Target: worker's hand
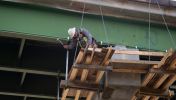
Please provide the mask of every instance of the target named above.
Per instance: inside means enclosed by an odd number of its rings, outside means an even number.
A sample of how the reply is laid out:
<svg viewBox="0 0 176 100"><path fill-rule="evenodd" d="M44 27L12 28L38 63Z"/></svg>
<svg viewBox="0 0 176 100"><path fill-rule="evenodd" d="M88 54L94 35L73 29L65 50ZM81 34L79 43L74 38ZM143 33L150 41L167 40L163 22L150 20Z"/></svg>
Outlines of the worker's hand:
<svg viewBox="0 0 176 100"><path fill-rule="evenodd" d="M98 47L96 43L95 45L94 43L93 48L97 48Z"/></svg>
<svg viewBox="0 0 176 100"><path fill-rule="evenodd" d="M68 45L64 45L62 46L66 49L68 49Z"/></svg>

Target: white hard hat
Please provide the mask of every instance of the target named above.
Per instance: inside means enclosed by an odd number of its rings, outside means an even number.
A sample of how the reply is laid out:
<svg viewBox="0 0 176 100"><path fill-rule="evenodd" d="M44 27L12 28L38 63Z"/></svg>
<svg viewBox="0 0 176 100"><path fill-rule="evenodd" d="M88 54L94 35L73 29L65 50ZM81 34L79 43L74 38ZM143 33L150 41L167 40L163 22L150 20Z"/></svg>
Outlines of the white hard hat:
<svg viewBox="0 0 176 100"><path fill-rule="evenodd" d="M73 28L69 28L68 33L71 38L73 38L76 32L76 28L74 26Z"/></svg>

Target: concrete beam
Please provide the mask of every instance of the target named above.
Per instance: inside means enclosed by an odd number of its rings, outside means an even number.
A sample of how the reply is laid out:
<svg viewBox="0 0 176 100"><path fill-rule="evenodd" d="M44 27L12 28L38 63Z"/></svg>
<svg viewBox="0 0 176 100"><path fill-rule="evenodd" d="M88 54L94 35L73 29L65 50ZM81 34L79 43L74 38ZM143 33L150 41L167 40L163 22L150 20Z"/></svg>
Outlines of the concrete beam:
<svg viewBox="0 0 176 100"><path fill-rule="evenodd" d="M25 97L41 98L44 99L51 99L55 100L57 98L54 96L41 95L35 94L21 93L5 92L2 92L1 90L0 95L16 96Z"/></svg>
<svg viewBox="0 0 176 100"><path fill-rule="evenodd" d="M4 71L17 72L25 73L36 74L43 75L54 76L58 76L58 73L56 72L43 71L35 70L28 69L18 68L12 68L5 66L0 66L0 70ZM60 73L59 77L60 76L65 77L65 74L64 73Z"/></svg>
<svg viewBox="0 0 176 100"><path fill-rule="evenodd" d="M119 0L95 0L97 1L93 0L69 0L71 1L85 3L95 5L99 5L109 7L120 9L125 10L136 11L145 13L149 13L149 10L151 14L157 14L161 15L163 14L167 16L171 16L176 17L176 8L171 9L167 9L167 10L163 8L161 9L159 9L157 5L151 5L151 9L149 9L148 3L143 3L131 1L126 2L122 2Z"/></svg>

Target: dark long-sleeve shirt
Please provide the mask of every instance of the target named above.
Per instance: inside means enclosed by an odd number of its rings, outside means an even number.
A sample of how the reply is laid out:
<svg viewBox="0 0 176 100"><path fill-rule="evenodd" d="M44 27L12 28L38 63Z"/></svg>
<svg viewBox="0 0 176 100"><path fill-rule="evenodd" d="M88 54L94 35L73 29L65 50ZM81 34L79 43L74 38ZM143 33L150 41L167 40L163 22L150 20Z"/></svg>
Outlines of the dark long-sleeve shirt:
<svg viewBox="0 0 176 100"><path fill-rule="evenodd" d="M90 45L94 43L93 41L93 38L90 32L84 28L79 28L81 29L77 29L77 30L76 34L77 32L76 37L73 37L70 42L68 46L68 49L74 49L72 48L76 47L78 40L80 41L83 40L84 36L87 40L86 43L88 45ZM83 35L81 36L83 37L79 37L79 34Z"/></svg>

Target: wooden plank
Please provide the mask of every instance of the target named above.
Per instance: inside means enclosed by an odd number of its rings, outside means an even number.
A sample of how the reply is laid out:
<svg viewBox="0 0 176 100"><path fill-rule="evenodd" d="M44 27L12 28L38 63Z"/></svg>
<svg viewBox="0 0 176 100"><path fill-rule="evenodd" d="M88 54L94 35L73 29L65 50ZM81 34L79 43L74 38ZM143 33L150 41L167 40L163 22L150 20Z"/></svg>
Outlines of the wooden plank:
<svg viewBox="0 0 176 100"><path fill-rule="evenodd" d="M131 100L137 100L137 97L135 96L133 96Z"/></svg>
<svg viewBox="0 0 176 100"><path fill-rule="evenodd" d="M141 68L139 69L136 67L132 67L134 66L127 67L123 66L123 68L112 68L112 66L108 66L104 67L99 65L92 64L88 65L82 64L76 64L72 66L74 67L72 68L83 69L93 70L102 71L109 71L116 72L131 73L149 73L147 72L152 73L163 74L174 75L176 74L176 70L162 70L158 68L151 68L149 71L148 68L141 66ZM143 69L144 68L146 69Z"/></svg>
<svg viewBox="0 0 176 100"><path fill-rule="evenodd" d="M61 100L66 100L66 97L69 91L68 87L67 89L64 89L64 92L63 92Z"/></svg>
<svg viewBox="0 0 176 100"><path fill-rule="evenodd" d="M172 83L176 80L175 76L176 78L176 75L171 75L173 76L170 76L168 80L165 82L161 88L164 89L168 88L171 84L172 86ZM172 62L170 66L173 66L172 69L176 69L176 57L173 62Z"/></svg>
<svg viewBox="0 0 176 100"><path fill-rule="evenodd" d="M134 55L138 55L151 56L164 56L165 54L165 52L153 52L143 51L129 50L115 50L114 54L123 54ZM100 48L96 48L95 50L96 52L100 52L103 50ZM88 48L89 51L93 50L93 48Z"/></svg>
<svg viewBox="0 0 176 100"><path fill-rule="evenodd" d="M165 62L168 58L169 57L173 54L173 50L171 48L164 56L161 61L157 66L153 66L153 68L161 68L162 66L162 64L163 66ZM154 73L148 73L145 77L142 83L142 86L146 86L155 75ZM143 100L147 100L150 98L146 97L145 99L145 95L142 99ZM134 98L135 98L135 97L134 96Z"/></svg>
<svg viewBox="0 0 176 100"><path fill-rule="evenodd" d="M77 80L76 82L76 80L72 81L61 80L60 87L63 88L67 88L65 87L70 88L72 88L82 90L95 91L97 91L99 89L99 85L97 84L92 83L88 82L82 82Z"/></svg>
<svg viewBox="0 0 176 100"><path fill-rule="evenodd" d="M171 86L176 80L176 75L172 75L165 81L167 82L164 82L161 88L162 89L166 89L170 87L168 86ZM174 60L171 64L170 66L174 66L175 69L176 67L176 59L174 59ZM156 100L160 99L158 97L154 97L155 100ZM175 58L175 57L174 56L174 58Z"/></svg>
<svg viewBox="0 0 176 100"><path fill-rule="evenodd" d="M160 69L156 69L156 68L148 70L149 69L141 69L133 68L134 67L130 68L126 69L128 68L121 69L123 68L119 68L110 70L109 71L121 73L138 73L143 74L148 73L157 74L160 75L158 74L163 75L169 75L167 76L172 75L176 75L176 70L164 70L164 71ZM148 79L146 80L150 80L152 79Z"/></svg>
<svg viewBox="0 0 176 100"><path fill-rule="evenodd" d="M140 88L139 95L148 96L153 96L166 97L170 97L170 91L168 90L154 89L150 88L146 88L142 87L144 88Z"/></svg>
<svg viewBox="0 0 176 100"><path fill-rule="evenodd" d="M121 63L130 64L143 64L152 65L156 65L157 63L157 65L161 62L159 61L151 61L145 60L147 61L143 60L126 60L118 59L114 59L112 60L111 58L110 63L116 64L117 62L117 64Z"/></svg>
<svg viewBox="0 0 176 100"><path fill-rule="evenodd" d="M92 98L95 92L91 92L93 91L89 92L88 96L87 96L86 100L92 100Z"/></svg>
<svg viewBox="0 0 176 100"><path fill-rule="evenodd" d="M109 48L107 53L104 59L101 64L101 66L105 66L109 64L109 62L107 63L108 60L110 55L111 55L112 51L112 48ZM101 79L104 73L104 71L101 71L97 73L97 75L95 83L99 83L99 82Z"/></svg>
<svg viewBox="0 0 176 100"><path fill-rule="evenodd" d="M162 75L161 77L157 79L156 83L153 85L153 88L159 88L163 83L169 76L168 74L167 75L166 74ZM166 70L174 70L176 68L174 67L175 63L173 63L167 67ZM155 99L156 97L152 97L151 99ZM172 60L171 58L170 60ZM176 60L176 59L175 60ZM173 61L174 62L174 61ZM176 62L176 61L175 62Z"/></svg>
<svg viewBox="0 0 176 100"><path fill-rule="evenodd" d="M156 68L161 68L162 66L162 64L163 66L168 57L170 57L173 53L173 51L171 49L170 51L166 53L166 55L162 58L161 62L156 66L158 67L154 66L152 67ZM154 77L155 74L151 73L150 73L148 74L147 74L145 79L144 80L142 84L142 86L146 86L150 80Z"/></svg>
<svg viewBox="0 0 176 100"><path fill-rule="evenodd" d="M109 48L107 53L104 59L100 65L103 66L105 66L109 64L109 61L108 60L110 59L110 55L113 56L111 55L115 52L111 49L113 48ZM100 71L99 73L98 71L96 78L95 83L98 84L102 77L104 73L104 71ZM87 97L86 100L91 100L93 95L94 95L94 92L90 92ZM108 61L108 62L107 63L107 61Z"/></svg>
<svg viewBox="0 0 176 100"><path fill-rule="evenodd" d="M74 80L76 78L78 71L78 69L74 69L74 68L69 72L71 72L69 76L69 80ZM81 63L84 56L82 55L84 55L83 50L81 50L78 55L76 60L75 63ZM67 95L69 91L68 87L67 89L63 91L62 100L65 100Z"/></svg>
<svg viewBox="0 0 176 100"><path fill-rule="evenodd" d="M80 69L89 69L90 70L91 69L101 71L112 71L112 66L108 66L104 67L99 65L93 64L86 65L84 64L76 64L72 67Z"/></svg>
<svg viewBox="0 0 176 100"><path fill-rule="evenodd" d="M140 51L126 50L117 50L113 53L116 54L124 54L135 55L139 55L152 56L163 56L166 54L163 52L152 52L144 51Z"/></svg>
<svg viewBox="0 0 176 100"><path fill-rule="evenodd" d="M86 59L85 64L91 64L92 62L93 57L95 53L95 48L93 48L93 50L90 56L87 56ZM83 71L81 77L81 82L84 82L87 78L89 71L88 69L83 69ZM80 94L81 94L81 90L78 90L76 94L75 100L79 100Z"/></svg>
<svg viewBox="0 0 176 100"><path fill-rule="evenodd" d="M162 74L175 75L176 75L176 69L174 70L175 69L171 70L163 70L156 68L152 68L148 71L152 73Z"/></svg>
<svg viewBox="0 0 176 100"><path fill-rule="evenodd" d="M80 94L81 94L81 90L77 90L76 93L75 100L79 100Z"/></svg>
<svg viewBox="0 0 176 100"><path fill-rule="evenodd" d="M113 69L112 72L125 73L138 73L143 74L148 73L148 70L142 69L124 69L118 68L120 69Z"/></svg>
<svg viewBox="0 0 176 100"><path fill-rule="evenodd" d="M76 92L77 90L73 88L70 88L69 93L66 95L69 97L75 97L76 96ZM81 90L80 98L81 97L85 97L83 98L87 97L88 93L89 92L85 90Z"/></svg>
<svg viewBox="0 0 176 100"><path fill-rule="evenodd" d="M78 72L78 69L73 68L71 71L70 75L68 76L70 76L69 79L70 80L74 80L75 79ZM79 63L78 64L82 62L83 57L84 53L83 51L80 51L75 62L75 63Z"/></svg>

